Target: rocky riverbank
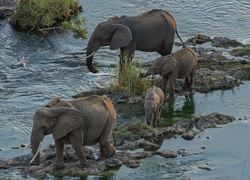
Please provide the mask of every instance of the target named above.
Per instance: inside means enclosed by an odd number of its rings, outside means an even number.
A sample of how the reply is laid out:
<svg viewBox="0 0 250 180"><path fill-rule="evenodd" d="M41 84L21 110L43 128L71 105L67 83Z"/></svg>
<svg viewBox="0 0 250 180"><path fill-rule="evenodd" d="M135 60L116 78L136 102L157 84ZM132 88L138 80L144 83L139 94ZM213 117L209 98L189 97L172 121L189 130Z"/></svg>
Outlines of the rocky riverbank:
<svg viewBox="0 0 250 180"><path fill-rule="evenodd" d="M115 137L112 141L116 145L117 153L111 158L99 161L96 160L98 155L98 145L85 148L87 157L91 167L83 169L77 166L79 163L70 145L65 149L65 157L66 169L54 171L52 167L55 160L55 154L54 145L51 145L41 153L41 166L30 166L29 161L33 158L31 154L26 155L10 159L0 159L0 171L4 173L6 171L17 170L21 171L22 176L27 177L29 176L41 179L47 177L47 173L57 176L76 176L85 177L89 175L98 175L119 169L123 165L133 168L139 167L142 163L142 159L155 155L159 155L166 158L174 158L178 156L185 156L188 152L181 150L176 152L169 149L158 151L164 139L171 138L175 136L182 136L183 139L192 140L196 134L208 128L213 128L237 120L233 117L215 112L204 116L194 117L190 119L182 119L170 126L154 128L141 121L136 121L135 123L126 125L120 125L116 128ZM210 37L202 35L197 35L185 43L194 48L199 57L199 62L197 70L197 74L195 80L195 92L201 92L205 93L210 91L222 89L230 89L240 85L245 80L250 80L250 70L249 59L250 55L247 50L250 46L245 46L236 41L225 38L214 38L212 41ZM84 96L95 93L108 96L114 102L119 116L125 115L131 118L133 113L131 109L136 112L136 108L130 107L142 107L142 98L127 99L120 96L114 95L105 89L96 91L79 93L75 97L80 96ZM188 93L180 87L181 81L177 81L177 97ZM239 56L235 54L235 45L238 53L243 48L243 56ZM197 44L206 43L208 48L198 46ZM211 170L210 167L201 167L202 169ZM128 114L126 107L131 110ZM126 110L120 111L121 107Z"/></svg>
<svg viewBox="0 0 250 180"><path fill-rule="evenodd" d="M113 157L98 161L96 159L98 155L98 145L86 148L85 149L85 153L90 164L90 167L83 169L79 167L79 163L74 151L71 146L68 146L65 151L65 156L64 160L66 164L66 168L62 170L53 170L53 165L55 161L55 149L54 145L50 145L47 149L43 150L41 154L41 164L38 166L30 166L28 162L32 159L32 154L17 157L10 160L4 159L0 159L0 169L2 172L12 170L20 170L23 177L33 177L39 179L45 179L48 174L59 176L73 176L86 177L89 175L99 175L107 172L108 170L113 171L118 169L122 165L132 168L140 167L143 159L155 155L159 155L165 158L174 158L178 156L184 156L189 153L184 150L175 151L169 150L157 151L159 148L163 140L178 135L187 140L192 140L197 133L206 129L207 128L214 128L220 125L229 123L236 120L234 117L225 115L218 113L211 113L211 114L197 118L182 120L169 127L153 128L146 125L142 122L139 122L135 125L127 126L125 133L117 132L116 141L116 146L117 152ZM126 136L126 133L134 134L132 136ZM134 150L138 149L144 149L138 152ZM205 169L211 169L208 167L201 167ZM193 130L194 126L198 131Z"/></svg>

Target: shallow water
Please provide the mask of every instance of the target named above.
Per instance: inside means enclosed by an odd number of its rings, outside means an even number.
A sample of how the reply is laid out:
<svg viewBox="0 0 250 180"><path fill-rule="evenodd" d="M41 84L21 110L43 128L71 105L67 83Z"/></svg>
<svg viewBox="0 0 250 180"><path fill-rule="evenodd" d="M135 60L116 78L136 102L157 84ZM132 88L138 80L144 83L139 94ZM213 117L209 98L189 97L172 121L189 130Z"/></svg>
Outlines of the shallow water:
<svg viewBox="0 0 250 180"><path fill-rule="evenodd" d="M88 42L72 38L71 33L53 33L44 39L33 35L15 31L9 25L6 20L0 20L0 26L0 130L0 147L6 151L0 151L0 156L9 158L22 154L22 149L15 150L11 147L18 147L29 142L33 115L37 108L44 105L53 97L59 96L63 99L70 99L74 94L96 88L109 86L115 72L115 68L109 68L110 64L115 65L118 60L119 51L110 51L108 47L101 48L96 54L95 60L101 72L97 74L90 74L85 65L83 50ZM244 85L228 91L217 91L206 94L197 93L193 96L194 104L186 103L188 111L184 114L206 114L216 111L244 119L221 128L205 131L200 138L186 142L178 138L174 140L165 141L162 148L172 149L182 147L191 151L201 151L199 141L203 142L208 148L198 155L170 160L166 160L156 156L145 160L142 167L137 169L130 169L123 166L113 177L122 179L126 177L141 179L146 179L145 172L150 171L149 177L169 178L168 179L186 176L196 180L203 176L206 180L210 176L222 178L221 174L230 179L239 179L240 169L246 159L249 145L247 140L250 114L248 91L250 85L248 81ZM187 40L191 36L201 33L212 37L217 36L233 38L243 43L250 43L249 31L250 27L250 4L249 0L219 1L212 0L207 2L199 0L165 1L148 1L142 0L136 1L116 1L110 0L94 1L79 0L86 10L80 15L87 19L86 26L90 34L98 23L105 20L114 15L136 15L144 11L155 8L164 8L173 15L177 23L179 33L183 40ZM183 107L187 101L184 96L178 98L171 108L176 116L183 112ZM150 61L159 56L155 53L148 53L136 52L135 61ZM209 163L209 166L215 170L209 172L198 169L196 165L204 163ZM231 142L237 146L228 148L222 142ZM52 141L51 136L45 139L44 146ZM203 140L208 132L209 137L215 136L209 140ZM243 179L250 178L245 170ZM167 104L165 111L169 110ZM229 136L230 131L234 136ZM99 177L88 177L95 179Z"/></svg>

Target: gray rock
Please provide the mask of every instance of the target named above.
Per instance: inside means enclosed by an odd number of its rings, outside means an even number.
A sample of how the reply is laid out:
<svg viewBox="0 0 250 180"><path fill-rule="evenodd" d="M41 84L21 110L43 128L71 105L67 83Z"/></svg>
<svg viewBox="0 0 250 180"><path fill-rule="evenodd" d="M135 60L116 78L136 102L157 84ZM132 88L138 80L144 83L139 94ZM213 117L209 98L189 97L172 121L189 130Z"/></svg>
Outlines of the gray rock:
<svg viewBox="0 0 250 180"><path fill-rule="evenodd" d="M177 157L177 153L175 151L169 150L165 150L157 152L155 154L159 155L165 158L176 158Z"/></svg>
<svg viewBox="0 0 250 180"><path fill-rule="evenodd" d="M192 130L190 131L188 131L183 134L182 133L182 138L186 140L192 140L195 136L195 135L198 133Z"/></svg>

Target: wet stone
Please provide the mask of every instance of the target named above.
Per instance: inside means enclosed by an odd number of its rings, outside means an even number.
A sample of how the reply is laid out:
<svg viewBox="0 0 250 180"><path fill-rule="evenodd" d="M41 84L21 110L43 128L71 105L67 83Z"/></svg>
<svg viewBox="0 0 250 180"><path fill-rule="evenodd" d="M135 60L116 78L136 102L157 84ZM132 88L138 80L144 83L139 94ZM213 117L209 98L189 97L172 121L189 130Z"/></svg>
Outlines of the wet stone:
<svg viewBox="0 0 250 180"><path fill-rule="evenodd" d="M122 165L122 161L118 159L111 158L104 161L105 162L105 166L108 168L112 168L119 167Z"/></svg>
<svg viewBox="0 0 250 180"><path fill-rule="evenodd" d="M201 120L196 123L196 128L200 130L204 130L208 128L214 128L218 126L218 125L225 124L232 122L235 120L236 120L236 118L232 116L226 115L221 114L217 112L214 112L210 114L205 116L201 116Z"/></svg>
<svg viewBox="0 0 250 180"><path fill-rule="evenodd" d="M165 150L157 152L155 154L159 155L165 158L176 158L177 157L177 153L175 151L169 150Z"/></svg>
<svg viewBox="0 0 250 180"><path fill-rule="evenodd" d="M218 47L222 47L226 48L232 46L230 47L235 47L242 46L243 44L233 39L230 39L226 37L216 37L212 39L212 45Z"/></svg>
<svg viewBox="0 0 250 180"><path fill-rule="evenodd" d="M142 148L149 150L156 149L158 149L160 146L159 145L148 141L143 140L139 142L139 147Z"/></svg>
<svg viewBox="0 0 250 180"><path fill-rule="evenodd" d="M186 140L192 140L195 136L195 135L198 133L192 130L190 131L188 131L183 134L182 133L182 138Z"/></svg>
<svg viewBox="0 0 250 180"><path fill-rule="evenodd" d="M36 179L46 179L47 177L47 173L43 171L40 171L36 172L36 171L32 173L31 172L30 176Z"/></svg>
<svg viewBox="0 0 250 180"><path fill-rule="evenodd" d="M134 150L139 148L139 142L137 141L133 142L126 142L121 148L121 149L126 150Z"/></svg>

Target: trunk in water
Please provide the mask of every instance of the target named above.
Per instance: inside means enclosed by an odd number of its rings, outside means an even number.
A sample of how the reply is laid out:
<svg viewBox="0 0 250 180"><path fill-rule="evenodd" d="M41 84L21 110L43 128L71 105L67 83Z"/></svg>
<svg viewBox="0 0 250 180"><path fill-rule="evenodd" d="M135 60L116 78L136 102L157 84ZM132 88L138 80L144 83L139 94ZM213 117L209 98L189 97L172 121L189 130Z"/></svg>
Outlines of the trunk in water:
<svg viewBox="0 0 250 180"><path fill-rule="evenodd" d="M97 73L99 71L93 66L92 61L93 61L93 57L94 55L91 56L86 59L86 64L90 72L95 73ZM86 56L88 56L94 51L91 52L87 51Z"/></svg>

